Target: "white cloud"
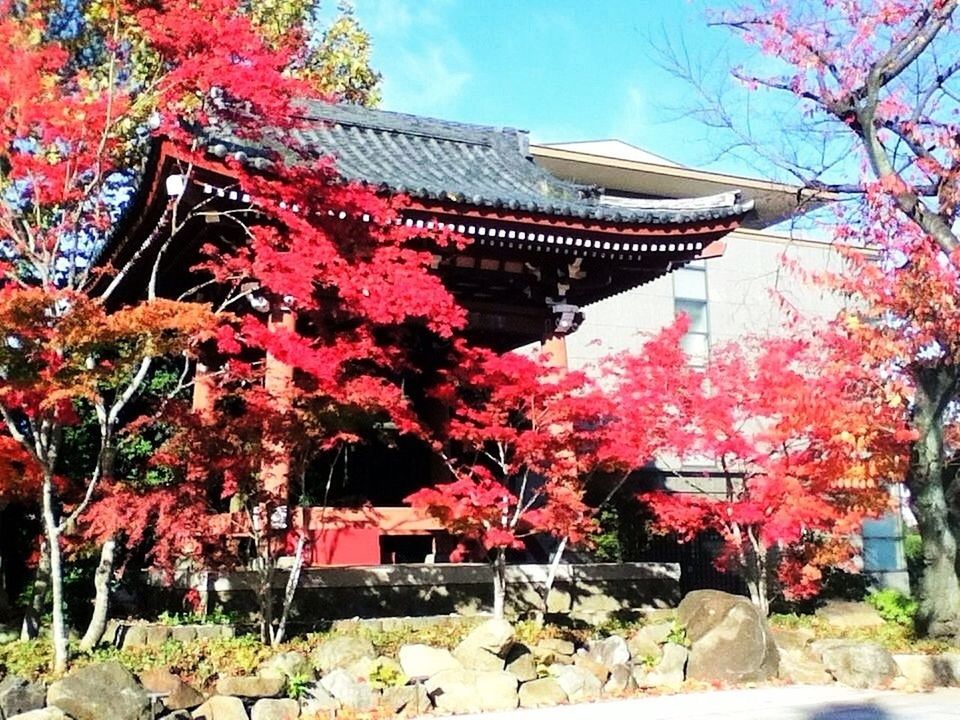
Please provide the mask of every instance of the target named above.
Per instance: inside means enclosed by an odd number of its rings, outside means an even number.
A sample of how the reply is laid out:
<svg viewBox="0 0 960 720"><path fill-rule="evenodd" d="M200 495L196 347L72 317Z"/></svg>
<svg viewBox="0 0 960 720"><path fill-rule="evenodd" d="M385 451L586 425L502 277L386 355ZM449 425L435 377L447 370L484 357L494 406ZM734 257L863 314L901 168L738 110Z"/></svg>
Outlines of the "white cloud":
<svg viewBox="0 0 960 720"><path fill-rule="evenodd" d="M466 58L456 45L443 43L429 46L419 51L410 50L399 53L390 69L384 71L383 106L388 109L402 110L407 112L440 115L458 100L471 76Z"/></svg>
<svg viewBox="0 0 960 720"><path fill-rule="evenodd" d="M612 119L610 127L611 138L642 146L644 141L651 129L651 120L647 100L641 89L635 85L630 85L626 89L619 109Z"/></svg>

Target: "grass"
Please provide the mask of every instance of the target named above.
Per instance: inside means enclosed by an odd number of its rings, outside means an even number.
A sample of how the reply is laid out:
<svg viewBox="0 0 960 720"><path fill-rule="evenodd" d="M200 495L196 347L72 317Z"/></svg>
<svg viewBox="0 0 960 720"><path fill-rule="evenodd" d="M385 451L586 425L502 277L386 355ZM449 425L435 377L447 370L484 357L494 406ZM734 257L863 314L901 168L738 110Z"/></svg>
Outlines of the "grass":
<svg viewBox="0 0 960 720"><path fill-rule="evenodd" d="M789 614L772 614L769 619L771 626L792 629L804 628L812 631L816 639L825 639L834 638L876 642L892 652L907 653L936 654L956 650L946 641L918 637L911 626L886 620L883 625L874 627L848 628L838 627L815 615Z"/></svg>

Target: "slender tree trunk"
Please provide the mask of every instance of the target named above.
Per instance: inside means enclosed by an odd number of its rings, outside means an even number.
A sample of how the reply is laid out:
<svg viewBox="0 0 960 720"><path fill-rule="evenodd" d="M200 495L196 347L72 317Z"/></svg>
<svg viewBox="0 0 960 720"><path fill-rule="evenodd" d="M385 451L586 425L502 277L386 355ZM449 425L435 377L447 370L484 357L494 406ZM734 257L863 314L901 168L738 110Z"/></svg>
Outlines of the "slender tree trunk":
<svg viewBox="0 0 960 720"><path fill-rule="evenodd" d="M36 638L39 634L40 622L44 608L46 595L49 588L50 576L50 569L48 548L45 538L40 542L40 549L38 563L31 593L31 599L25 610L21 631L20 639L24 641Z"/></svg>
<svg viewBox="0 0 960 720"><path fill-rule="evenodd" d="M494 587L493 606L493 614L495 618L500 619L504 617L505 610L506 588L506 572L505 551L501 548L497 548L493 566L493 583Z"/></svg>
<svg viewBox="0 0 960 720"><path fill-rule="evenodd" d="M550 593L552 590L565 549L568 542L568 536L563 536L554 552L542 593L541 599L542 601L542 612L545 616L548 611L548 602Z"/></svg>
<svg viewBox="0 0 960 720"><path fill-rule="evenodd" d="M110 584L113 573L116 542L114 538L110 538L104 542L101 551L100 562L95 574L94 585L96 589L93 613L88 627L81 641L79 649L85 652L92 650L100 641L104 633L109 614Z"/></svg>
<svg viewBox="0 0 960 720"><path fill-rule="evenodd" d="M52 594L52 641L54 652L54 660L53 669L55 674L61 674L66 671L69 654L64 610L63 571L60 541L60 531L54 510L53 485L52 472L44 475L42 490L43 499L42 508L44 530L48 547L50 568L50 579Z"/></svg>
<svg viewBox="0 0 960 720"><path fill-rule="evenodd" d="M306 542L306 536L301 534L298 539L294 559L294 563L287 580L280 619L276 631L272 633L272 645L280 644L285 636L286 626L297 588L304 560L304 549Z"/></svg>
<svg viewBox="0 0 960 720"><path fill-rule="evenodd" d="M957 573L957 538L950 527L949 510L944 484L946 480L943 429L945 411L956 390L957 374L953 367L922 368L916 374L916 406L913 424L919 436L915 444L907 484L911 494L911 504L917 519L922 543L923 564L919 581L919 599L918 628L929 636L956 636L960 630L960 584Z"/></svg>

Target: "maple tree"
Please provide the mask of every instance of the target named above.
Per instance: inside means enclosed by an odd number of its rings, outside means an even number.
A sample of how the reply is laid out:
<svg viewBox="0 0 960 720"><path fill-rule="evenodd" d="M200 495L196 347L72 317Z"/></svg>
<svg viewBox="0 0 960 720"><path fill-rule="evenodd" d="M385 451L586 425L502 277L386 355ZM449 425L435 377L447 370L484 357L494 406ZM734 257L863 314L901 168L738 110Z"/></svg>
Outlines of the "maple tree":
<svg viewBox="0 0 960 720"><path fill-rule="evenodd" d="M940 344L949 334L956 287L942 277L943 265L956 263L959 158L957 121L956 1L940 0L930 3L907 0L873 0L869 2L832 2L817 6L773 0L747 5L718 19L773 61L759 73L745 66L734 72L752 90L765 89L795 98L802 115L800 143L816 144L814 151L790 158L789 169L808 187L850 199L841 212L839 236L876 246L886 261L882 284L874 277L856 278L855 273L868 273L863 263L853 263L850 276L837 283L840 289L865 298L875 315L861 324L881 323L886 334L882 350L867 343L866 354L878 354L901 370L912 386L907 412L918 437L907 479L922 538L924 559L918 620L921 629L935 635L956 635L960 626L960 587L956 570L957 534L952 519L957 511L943 432L957 388L950 343ZM920 292L910 272L915 265L935 270L937 297ZM925 314L932 304L948 309L943 316ZM916 336L935 337L930 347L918 347ZM921 319L938 330L919 331ZM900 332L899 345L890 342ZM938 253L931 259L931 243Z"/></svg>
<svg viewBox="0 0 960 720"><path fill-rule="evenodd" d="M201 209L181 205L181 193L171 192L166 209L142 248L120 264L102 262L98 256L113 236L135 180L134 171L153 138L164 137L179 148L185 182L189 182L194 160L202 157L207 135L225 134L256 144L266 131L281 132L295 123L291 102L310 93L329 58L306 62L303 50L307 5L299 4L302 22L266 33L245 3L168 1L148 4L129 2L62 4L53 0L0 3L2 138L0 150L0 288L5 341L0 379L0 406L5 426L3 492L30 485L42 513L53 600L53 637L56 671L65 669L67 653L62 584L64 532L80 519L103 544L97 607L85 644L95 642L103 625L115 534L123 525L114 500L124 497L111 472L119 434L134 419L131 408L155 372L159 357L180 357L187 378L199 343L212 335L213 313L207 304L158 297L158 271L165 254L177 244ZM95 416L98 439L91 467L62 470L65 434L85 412ZM153 260L143 292L131 294L129 278L134 266ZM36 488L23 481L17 456L26 451L39 479ZM311 164L318 176L330 180L329 164ZM355 93L358 100L375 84L369 77ZM324 87L327 94L343 86L343 78Z"/></svg>
<svg viewBox="0 0 960 720"><path fill-rule="evenodd" d="M889 509L888 479L901 475L912 436L898 405L885 402L883 392L871 373L874 367L858 363L859 343L846 337L831 337L825 330L813 341L807 331L792 338L765 338L748 345L746 341L714 351L706 367L685 370L685 387L674 408L675 420L667 453L659 459L669 476L675 474L679 487L674 491L655 490L640 495L653 512L655 532L676 534L681 541L691 541L706 530L720 535L724 549L716 561L722 569L740 571L754 603L767 613L770 599L781 589L788 598L816 595L824 566L851 567L855 550L851 542L864 518L878 516Z"/></svg>
<svg viewBox="0 0 960 720"><path fill-rule="evenodd" d="M598 416L586 390L587 379L581 374L551 369L540 359L513 353L498 354L488 351L461 347L459 360L434 392L449 409L450 416L441 433L444 443L442 454L453 480L420 490L407 497L405 501L439 519L461 541L450 560L457 561L469 558L490 559L493 570L493 614L503 618L507 590L506 567L507 551L524 549L526 539L541 534L575 543L586 543L595 528L592 509L584 503L584 479L592 468L592 421Z"/></svg>

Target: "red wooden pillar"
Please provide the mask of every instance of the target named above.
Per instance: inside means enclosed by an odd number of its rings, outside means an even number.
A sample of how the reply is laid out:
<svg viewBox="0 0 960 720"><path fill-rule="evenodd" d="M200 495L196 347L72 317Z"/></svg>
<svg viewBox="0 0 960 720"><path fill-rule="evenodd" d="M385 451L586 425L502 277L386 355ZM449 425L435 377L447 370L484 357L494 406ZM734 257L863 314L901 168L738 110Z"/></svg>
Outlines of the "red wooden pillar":
<svg viewBox="0 0 960 720"><path fill-rule="evenodd" d="M265 491L282 504L286 504L289 493L290 462L289 449L280 444L273 443L263 449L266 455L261 470L261 477ZM266 356L264 383L268 394L272 397L278 412L289 410L293 377L293 368L268 352ZM271 309L268 324L270 330L274 331L278 328L293 331L295 327L295 314L289 309L277 306Z"/></svg>

